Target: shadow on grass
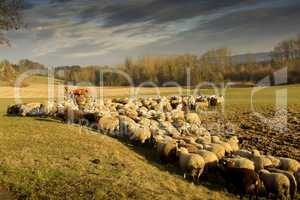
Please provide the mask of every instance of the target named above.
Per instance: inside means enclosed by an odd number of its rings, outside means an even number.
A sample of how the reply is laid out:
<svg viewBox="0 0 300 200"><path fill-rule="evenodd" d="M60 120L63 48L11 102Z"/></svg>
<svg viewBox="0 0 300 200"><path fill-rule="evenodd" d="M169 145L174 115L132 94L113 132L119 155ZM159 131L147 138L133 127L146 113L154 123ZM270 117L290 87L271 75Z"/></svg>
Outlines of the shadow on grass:
<svg viewBox="0 0 300 200"><path fill-rule="evenodd" d="M160 160L158 155L153 147L153 144L147 143L143 145L139 144L133 144L129 141L125 139L115 138L121 142L125 145L131 150L138 154L147 160L151 165L156 167L157 168L161 171L165 171L173 175L175 175L184 180L190 182L192 182L192 180L188 180L183 178L183 174L179 167L177 163L176 164L172 164L163 162ZM224 181L220 176L220 175L216 169L215 173L204 177L204 176L201 177L199 183L196 184L202 186L203 186L211 190L220 192L221 191L223 192L225 188L226 183Z"/></svg>
<svg viewBox="0 0 300 200"><path fill-rule="evenodd" d="M59 120L47 117L38 117L40 118L35 118L35 120L44 122L48 122L61 123Z"/></svg>

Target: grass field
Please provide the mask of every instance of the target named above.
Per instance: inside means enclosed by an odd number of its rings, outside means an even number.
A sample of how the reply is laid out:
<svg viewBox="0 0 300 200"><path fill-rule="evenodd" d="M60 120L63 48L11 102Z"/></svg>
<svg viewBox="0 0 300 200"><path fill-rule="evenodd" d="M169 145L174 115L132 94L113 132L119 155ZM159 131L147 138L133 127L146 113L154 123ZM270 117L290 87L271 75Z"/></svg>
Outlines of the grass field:
<svg viewBox="0 0 300 200"><path fill-rule="evenodd" d="M86 129L82 129L75 125L67 125L51 119L43 118L22 118L5 116L6 106L14 101L11 97L11 88L0 88L1 95L0 102L0 199L12 199L16 198L21 199L212 199L238 199L233 195L226 193L221 185L209 182L204 182L200 185L194 185L183 179L175 166L162 166L149 147L134 147L126 143ZM239 89L229 89L225 98L226 104L224 113L214 113L201 116L204 122L208 127L210 123L224 124L229 122L236 126L236 132L242 137L251 137L244 140L242 145L247 147L256 143L259 150L264 151L266 146L276 147L277 154L289 153L292 158L300 159L300 152L299 148L300 142L300 100L300 85L274 87L260 91L254 97L255 108L263 114L269 116L273 114L275 91L287 88L288 94L288 130L283 136L269 128L251 115L250 102L251 88ZM27 101L45 101L45 85L42 84L23 89L32 91L29 95L25 93L22 100ZM129 88L105 88L105 96L124 96ZM173 88L164 88L162 94L177 94ZM146 88L142 94L153 94L150 88ZM246 124L250 128L244 129L240 128L240 124ZM211 93L211 90L203 90L202 93ZM252 142L252 138L259 138L257 142ZM277 145L278 141L287 143ZM289 141L291 133L293 139ZM36 97L30 100L30 96Z"/></svg>

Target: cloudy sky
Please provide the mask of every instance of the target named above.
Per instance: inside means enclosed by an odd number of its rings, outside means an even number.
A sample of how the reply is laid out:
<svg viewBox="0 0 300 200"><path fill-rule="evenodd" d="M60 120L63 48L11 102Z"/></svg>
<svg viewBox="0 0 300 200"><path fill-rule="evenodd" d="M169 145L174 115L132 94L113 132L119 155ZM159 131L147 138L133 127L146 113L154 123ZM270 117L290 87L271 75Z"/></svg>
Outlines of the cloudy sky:
<svg viewBox="0 0 300 200"><path fill-rule="evenodd" d="M5 32L12 44L11 48L0 47L0 58L6 58L15 62L20 59L27 58L44 63L49 66L80 64L111 64L122 63L126 57L134 57L147 54L167 54L194 53L198 55L211 48L226 47L231 48L234 54L261 52L269 51L279 41L294 36L300 32L300 0L127 0L26 0L26 6L23 12L26 28L18 31Z"/></svg>

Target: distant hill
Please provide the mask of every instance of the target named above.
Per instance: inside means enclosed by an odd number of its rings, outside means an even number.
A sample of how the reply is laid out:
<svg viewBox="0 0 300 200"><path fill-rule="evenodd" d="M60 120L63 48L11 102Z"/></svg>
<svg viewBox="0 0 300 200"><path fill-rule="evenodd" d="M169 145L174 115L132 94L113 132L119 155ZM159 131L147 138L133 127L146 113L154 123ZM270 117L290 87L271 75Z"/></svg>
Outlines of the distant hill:
<svg viewBox="0 0 300 200"><path fill-rule="evenodd" d="M249 62L249 60L253 60L257 62L271 61L271 53L269 52L260 52L258 53L254 53L244 54L236 55L232 56L232 63L235 64L241 64Z"/></svg>

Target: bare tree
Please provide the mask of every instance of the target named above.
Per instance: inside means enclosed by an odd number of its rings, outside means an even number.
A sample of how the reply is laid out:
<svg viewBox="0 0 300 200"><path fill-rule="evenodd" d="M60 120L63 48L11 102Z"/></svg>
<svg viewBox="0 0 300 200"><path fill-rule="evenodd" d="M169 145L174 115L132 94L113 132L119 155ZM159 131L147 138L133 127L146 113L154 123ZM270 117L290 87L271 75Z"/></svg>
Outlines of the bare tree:
<svg viewBox="0 0 300 200"><path fill-rule="evenodd" d="M3 30L7 31L10 30L15 29L19 29L23 24L21 18L20 11L22 8L24 4L24 0L0 0L0 31ZM0 32L0 45L10 46L9 40L4 36L3 32Z"/></svg>

